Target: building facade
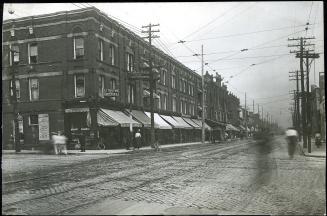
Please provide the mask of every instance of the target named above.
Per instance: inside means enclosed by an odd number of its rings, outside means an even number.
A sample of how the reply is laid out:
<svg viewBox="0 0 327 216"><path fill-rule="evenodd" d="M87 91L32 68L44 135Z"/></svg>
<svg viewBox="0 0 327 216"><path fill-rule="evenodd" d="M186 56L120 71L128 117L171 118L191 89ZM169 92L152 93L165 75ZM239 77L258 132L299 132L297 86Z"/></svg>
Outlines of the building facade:
<svg viewBox="0 0 327 216"><path fill-rule="evenodd" d="M202 96L201 76L166 54L159 49L154 48L151 56L148 42L95 8L92 7L73 11L68 11L4 21L3 26L2 90L3 124L3 148L9 149L13 147L12 141L13 135L13 98L12 86L16 85L18 119L23 149L36 148L44 143L48 143L52 132L63 131L69 136L74 132L82 133L86 136L93 147L98 142L101 131L99 111L101 108L119 111L132 110L149 111L149 81L134 78L136 74L146 73L145 63L152 57L155 66L161 66L157 75L155 102L155 111L162 114L195 118L201 118ZM215 82L206 76L206 120L215 122L224 131L224 123L230 122L238 125L237 117L238 113L239 99L228 91L226 86L220 84L222 78L216 78ZM112 129L102 133L112 133L116 140L112 147L120 147L122 134ZM106 92L116 91L116 96L107 96ZM15 84L11 81L15 74Z"/></svg>

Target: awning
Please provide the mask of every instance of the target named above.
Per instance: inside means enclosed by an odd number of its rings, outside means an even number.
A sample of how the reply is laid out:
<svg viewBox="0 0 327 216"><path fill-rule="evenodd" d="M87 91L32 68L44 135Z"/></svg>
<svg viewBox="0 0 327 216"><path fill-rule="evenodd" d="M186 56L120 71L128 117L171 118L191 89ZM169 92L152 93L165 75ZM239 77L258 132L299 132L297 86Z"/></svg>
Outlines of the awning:
<svg viewBox="0 0 327 216"><path fill-rule="evenodd" d="M178 123L175 119L170 116L162 115L160 115L163 119L169 123L173 128L183 128L183 126Z"/></svg>
<svg viewBox="0 0 327 216"><path fill-rule="evenodd" d="M188 118L183 118L183 120L184 120L189 124L196 129L201 129L201 126L198 125L190 119Z"/></svg>
<svg viewBox="0 0 327 216"><path fill-rule="evenodd" d="M99 110L97 114L97 117L98 125L103 126L118 126L119 124L119 123L111 119L106 113L101 110Z"/></svg>
<svg viewBox="0 0 327 216"><path fill-rule="evenodd" d="M173 116L173 118L180 124L178 125L183 125L181 126L185 129L192 129L192 125L191 127L187 122L184 121L182 117Z"/></svg>
<svg viewBox="0 0 327 216"><path fill-rule="evenodd" d="M191 120L201 127L202 129L202 121L198 119L191 119ZM211 127L204 122L204 125L205 129L210 130L212 130Z"/></svg>
<svg viewBox="0 0 327 216"><path fill-rule="evenodd" d="M241 124L239 127L240 129L245 131L246 130Z"/></svg>
<svg viewBox="0 0 327 216"><path fill-rule="evenodd" d="M101 111L108 115L109 118L117 123L122 127L129 127L131 123L133 127L141 127L142 125L131 118L122 112L120 111L116 111L105 109L101 109Z"/></svg>
<svg viewBox="0 0 327 216"><path fill-rule="evenodd" d="M164 120L160 117L158 113L154 113L154 121L156 126L157 124L157 128L162 129L172 129L172 127ZM151 118L151 113L149 112L145 112L146 115L150 118Z"/></svg>
<svg viewBox="0 0 327 216"><path fill-rule="evenodd" d="M247 126L247 131L250 132L250 130Z"/></svg>
<svg viewBox="0 0 327 216"><path fill-rule="evenodd" d="M82 112L89 112L89 108L68 108L70 109L65 109L65 113L69 113Z"/></svg>
<svg viewBox="0 0 327 216"><path fill-rule="evenodd" d="M237 131L237 132L240 130L238 129L234 126L231 124L227 124L226 127L226 131Z"/></svg>
<svg viewBox="0 0 327 216"><path fill-rule="evenodd" d="M143 111L136 110L132 110L131 113L134 118L138 121L143 124L143 126L147 128L151 127L151 118L146 115ZM155 128L159 128L158 127L155 123ZM129 113L131 112L127 110Z"/></svg>
<svg viewBox="0 0 327 216"><path fill-rule="evenodd" d="M208 119L206 119L206 123L213 129L211 130L219 130L221 131L225 128L226 124L222 122L215 121Z"/></svg>
<svg viewBox="0 0 327 216"><path fill-rule="evenodd" d="M150 91L145 89L143 91L143 95L146 97L150 97ZM159 99L160 98L159 95L154 92L153 93L153 98Z"/></svg>

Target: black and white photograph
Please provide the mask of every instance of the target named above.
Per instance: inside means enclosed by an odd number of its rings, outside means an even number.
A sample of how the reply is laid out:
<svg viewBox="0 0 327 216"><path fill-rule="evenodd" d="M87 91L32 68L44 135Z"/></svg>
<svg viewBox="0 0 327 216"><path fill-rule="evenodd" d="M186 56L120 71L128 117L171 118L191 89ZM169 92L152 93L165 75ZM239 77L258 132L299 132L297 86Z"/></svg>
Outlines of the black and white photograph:
<svg viewBox="0 0 327 216"><path fill-rule="evenodd" d="M326 215L326 134L324 56L324 1L216 1L212 2L120 2L2 3L2 17L2 215Z"/></svg>

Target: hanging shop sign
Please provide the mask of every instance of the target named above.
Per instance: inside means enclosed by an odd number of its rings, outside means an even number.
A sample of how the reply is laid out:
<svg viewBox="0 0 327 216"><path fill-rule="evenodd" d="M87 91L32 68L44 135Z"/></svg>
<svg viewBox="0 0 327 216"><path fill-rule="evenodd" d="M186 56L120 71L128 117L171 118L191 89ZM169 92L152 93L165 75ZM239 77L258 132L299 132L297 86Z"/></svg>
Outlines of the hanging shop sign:
<svg viewBox="0 0 327 216"><path fill-rule="evenodd" d="M104 96L114 97L118 97L119 95L119 89L104 89Z"/></svg>

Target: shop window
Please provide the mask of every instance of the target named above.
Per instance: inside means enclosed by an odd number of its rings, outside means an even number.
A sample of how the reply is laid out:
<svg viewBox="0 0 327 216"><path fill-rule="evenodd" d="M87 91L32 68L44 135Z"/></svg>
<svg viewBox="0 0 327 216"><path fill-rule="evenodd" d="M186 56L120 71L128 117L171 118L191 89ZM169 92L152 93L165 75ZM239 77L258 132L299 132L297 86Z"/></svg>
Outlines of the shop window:
<svg viewBox="0 0 327 216"><path fill-rule="evenodd" d="M20 82L19 80L15 80L16 88L16 98L19 99L20 99ZM13 82L11 79L10 84L10 91L12 97L13 95Z"/></svg>
<svg viewBox="0 0 327 216"><path fill-rule="evenodd" d="M30 99L31 101L38 100L39 98L39 80L36 78L30 78L29 81L29 87Z"/></svg>
<svg viewBox="0 0 327 216"><path fill-rule="evenodd" d="M76 98L85 97L85 78L84 74L78 74L74 76L75 80L75 96Z"/></svg>
<svg viewBox="0 0 327 216"><path fill-rule="evenodd" d="M89 113L85 112L77 112L75 113L70 113L69 116L72 130L73 129L85 128L89 127L87 125L87 114Z"/></svg>
<svg viewBox="0 0 327 216"><path fill-rule="evenodd" d="M34 115L30 115L29 118L29 125L38 125L38 115L36 114L32 114Z"/></svg>
<svg viewBox="0 0 327 216"><path fill-rule="evenodd" d="M32 64L37 63L38 59L38 47L36 43L31 43L33 44L28 44L28 50L29 60L29 64Z"/></svg>
<svg viewBox="0 0 327 216"><path fill-rule="evenodd" d="M101 76L98 76L98 80L99 92L99 97L102 97L103 99L104 95L104 89L105 77L103 75L99 75Z"/></svg>
<svg viewBox="0 0 327 216"><path fill-rule="evenodd" d="M84 54L84 39L82 38L74 38L73 42L74 48L74 59L78 59L83 58Z"/></svg>

